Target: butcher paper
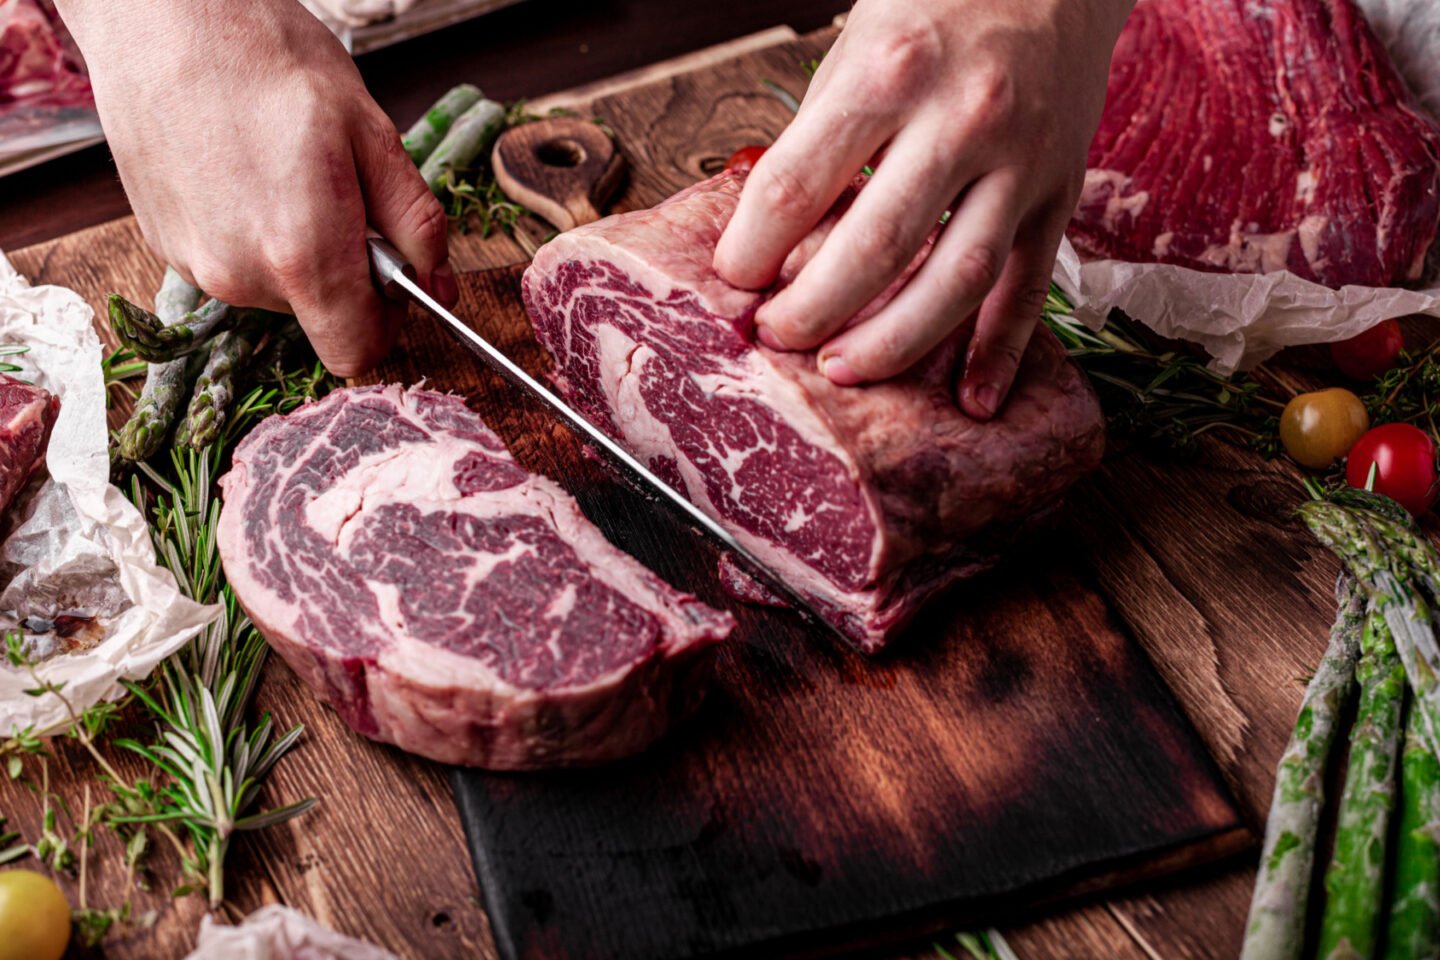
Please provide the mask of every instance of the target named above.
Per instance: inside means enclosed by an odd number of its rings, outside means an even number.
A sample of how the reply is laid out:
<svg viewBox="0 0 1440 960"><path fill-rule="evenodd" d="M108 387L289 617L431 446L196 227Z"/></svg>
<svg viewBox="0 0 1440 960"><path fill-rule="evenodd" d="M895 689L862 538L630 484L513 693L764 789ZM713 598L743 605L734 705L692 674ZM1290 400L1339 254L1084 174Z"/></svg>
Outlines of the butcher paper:
<svg viewBox="0 0 1440 960"><path fill-rule="evenodd" d="M238 927L214 923L208 916L203 919L196 949L184 960L396 960L394 953L335 932L290 907L273 904L254 911Z"/></svg>
<svg viewBox="0 0 1440 960"><path fill-rule="evenodd" d="M92 326L94 312L78 294L59 286L31 286L0 252L0 345L26 344L30 351L9 359L24 368L16 375L59 395L61 404L46 457L49 476L37 490L21 495L4 528L19 523L0 545L0 630L25 617L79 611L95 616L104 633L93 648L46 658L34 668L43 681L64 682L64 693L77 711L121 692L118 680L143 678L221 612L218 606L201 606L181 594L171 573L158 566L146 521L119 489L110 483L105 387L101 370L102 346ZM0 667L0 738L30 725L44 733L66 722L65 706L54 696L29 697L23 691L36 685L28 669L15 670L6 663Z"/></svg>

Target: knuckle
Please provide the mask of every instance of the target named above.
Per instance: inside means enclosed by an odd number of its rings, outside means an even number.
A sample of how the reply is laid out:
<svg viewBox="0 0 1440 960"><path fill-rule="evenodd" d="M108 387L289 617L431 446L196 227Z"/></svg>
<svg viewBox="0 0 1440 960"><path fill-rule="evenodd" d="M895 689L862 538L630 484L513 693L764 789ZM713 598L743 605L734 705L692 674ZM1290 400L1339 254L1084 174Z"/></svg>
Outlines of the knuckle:
<svg viewBox="0 0 1440 960"><path fill-rule="evenodd" d="M753 175L759 178L759 197L767 213L794 220L804 219L814 211L817 204L817 198L813 190L806 184L805 179L787 166L776 165L764 166L763 159Z"/></svg>
<svg viewBox="0 0 1440 960"><path fill-rule="evenodd" d="M1018 98L1014 78L1009 71L997 63L983 62L973 65L969 73L966 95L968 111L975 121L983 125L1006 123L1015 115Z"/></svg>
<svg viewBox="0 0 1440 960"><path fill-rule="evenodd" d="M1033 314L1038 315L1043 309L1049 295L1049 278L1036 276L1027 279L1018 285L1013 294L1013 301L1017 308L1027 315Z"/></svg>
<svg viewBox="0 0 1440 960"><path fill-rule="evenodd" d="M312 252L303 245L293 242L278 242L266 249L264 255L264 263L275 287L289 295L309 285L317 275L315 258Z"/></svg>
<svg viewBox="0 0 1440 960"><path fill-rule="evenodd" d="M208 296L230 303L241 302L245 299L244 292L236 281L234 274L221 259L208 254L200 254L191 258L188 267L196 286Z"/></svg>
<svg viewBox="0 0 1440 960"><path fill-rule="evenodd" d="M961 289L973 293L989 290L998 278L1001 260L999 255L992 247L980 245L971 247L962 254L954 268L954 279Z"/></svg>
<svg viewBox="0 0 1440 960"><path fill-rule="evenodd" d="M368 111L360 120L357 136L363 145L367 153L379 156L397 157L406 154L398 132L392 121L382 113L375 111Z"/></svg>
<svg viewBox="0 0 1440 960"><path fill-rule="evenodd" d="M398 228L404 233L413 237L428 251L438 252L443 249L448 229L448 221L445 211L437 198L427 190L421 190L409 203L401 215ZM425 267L434 266L426 263Z"/></svg>
<svg viewBox="0 0 1440 960"><path fill-rule="evenodd" d="M913 231L892 214L873 218L856 241L862 269L871 270L889 279L899 274L909 263L913 255Z"/></svg>
<svg viewBox="0 0 1440 960"><path fill-rule="evenodd" d="M930 23L916 23L900 28L885 38L874 52L868 71L868 87L883 101L907 101L933 81L936 68L943 58L943 43L935 26Z"/></svg>

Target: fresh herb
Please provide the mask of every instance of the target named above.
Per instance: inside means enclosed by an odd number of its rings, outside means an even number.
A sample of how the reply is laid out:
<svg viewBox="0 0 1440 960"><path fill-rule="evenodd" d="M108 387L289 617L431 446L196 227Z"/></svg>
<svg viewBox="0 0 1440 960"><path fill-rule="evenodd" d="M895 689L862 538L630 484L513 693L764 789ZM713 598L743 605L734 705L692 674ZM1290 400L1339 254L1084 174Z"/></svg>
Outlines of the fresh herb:
<svg viewBox="0 0 1440 960"><path fill-rule="evenodd" d="M1440 418L1440 339L1418 354L1403 350L1396 366L1376 379L1370 392L1362 396L1373 423L1407 422L1428 430L1432 436L1440 435L1436 425Z"/></svg>
<svg viewBox="0 0 1440 960"><path fill-rule="evenodd" d="M992 929L984 931L956 933L955 940L967 960L1016 960L1016 955L998 930ZM934 947L941 960L961 960L959 955L951 952L938 943Z"/></svg>
<svg viewBox="0 0 1440 960"><path fill-rule="evenodd" d="M148 744L126 737L115 744L140 755L166 776L166 784L154 794L155 811L117 814L113 821L124 824L171 824L184 829L191 842L186 862L197 889L205 888L213 907L224 899L224 862L234 833L277 824L308 810L315 802L312 798L261 812L254 811L261 783L278 760L295 745L304 729L299 724L277 735L271 716L264 712L252 726L248 712L269 647L239 606L220 566L216 533L220 509L214 482L233 443L264 416L285 411L326 392L336 383L317 362L313 367L289 371L277 368L259 371L263 380L241 398L213 443L201 450L172 448L167 470L142 462L131 482L130 497L150 522L159 562L173 573L182 592L200 603L221 603L222 615L161 667L157 677L147 684L124 684L157 723L158 739Z"/></svg>
<svg viewBox="0 0 1440 960"><path fill-rule="evenodd" d="M761 82L780 103L793 112L798 112L801 102L791 93L770 79L762 79Z"/></svg>
<svg viewBox="0 0 1440 960"><path fill-rule="evenodd" d="M1111 427L1137 440L1184 452L1194 451L1198 437L1215 430L1270 456L1279 451L1277 417L1285 404L1264 394L1261 383L1244 375L1225 376L1209 369L1204 362L1186 351L1162 344L1141 324L1114 312L1103 329L1095 332L1074 318L1064 293L1053 285L1042 314L1046 323L1095 384Z"/></svg>
<svg viewBox="0 0 1440 960"><path fill-rule="evenodd" d="M112 404L114 395L117 391L132 401L136 398L136 393L129 381L146 373L148 366L147 362L140 359L128 348L122 347L115 350L102 359L102 372L107 402L107 410Z"/></svg>
<svg viewBox="0 0 1440 960"><path fill-rule="evenodd" d="M507 197L496 179L489 154L485 152L465 166L447 168L441 176L438 194L449 218L463 232L469 232L473 224L483 238L497 230L513 237L518 221L532 212ZM574 110L556 106L542 115L529 111L524 99L507 105L501 131L548 118L577 116ZM592 121L613 137L613 133L600 117L591 117Z"/></svg>
<svg viewBox="0 0 1440 960"><path fill-rule="evenodd" d="M22 344L0 345L0 358L18 356L27 353L30 349L29 345ZM0 359L0 373L12 373L24 371L23 365L7 362Z"/></svg>

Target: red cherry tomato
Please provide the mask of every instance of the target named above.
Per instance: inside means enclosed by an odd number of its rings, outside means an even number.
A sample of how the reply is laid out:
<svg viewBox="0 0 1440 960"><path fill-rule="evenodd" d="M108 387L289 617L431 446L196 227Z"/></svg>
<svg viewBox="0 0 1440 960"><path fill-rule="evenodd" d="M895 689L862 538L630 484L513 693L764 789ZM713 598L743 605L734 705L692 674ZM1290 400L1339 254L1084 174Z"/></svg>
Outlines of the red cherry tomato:
<svg viewBox="0 0 1440 960"><path fill-rule="evenodd" d="M732 153L726 162L725 169L747 171L751 170L768 148L760 145L749 145L741 148Z"/></svg>
<svg viewBox="0 0 1440 960"><path fill-rule="evenodd" d="M1331 344L1331 353L1336 366L1346 377L1358 381L1370 381L1392 368L1404 346L1403 335L1397 320L1387 319L1356 336L1347 340Z"/></svg>
<svg viewBox="0 0 1440 960"><path fill-rule="evenodd" d="M1430 510L1436 497L1437 469L1435 444L1426 432L1410 424L1394 423L1377 427L1364 434L1350 450L1346 465L1346 481L1351 487L1365 488L1373 466L1376 471L1372 489L1397 501L1413 515L1420 516Z"/></svg>

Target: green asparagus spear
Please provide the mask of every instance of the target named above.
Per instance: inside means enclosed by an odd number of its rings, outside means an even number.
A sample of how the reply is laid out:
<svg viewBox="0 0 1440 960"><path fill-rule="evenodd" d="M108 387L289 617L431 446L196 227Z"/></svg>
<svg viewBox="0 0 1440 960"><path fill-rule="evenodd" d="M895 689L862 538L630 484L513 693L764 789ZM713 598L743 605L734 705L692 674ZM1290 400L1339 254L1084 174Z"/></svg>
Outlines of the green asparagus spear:
<svg viewBox="0 0 1440 960"><path fill-rule="evenodd" d="M195 310L200 305L202 293L199 289L184 279L173 267L167 266L164 273L161 286L155 296L155 313L161 323L167 325L178 322L187 314Z"/></svg>
<svg viewBox="0 0 1440 960"><path fill-rule="evenodd" d="M190 382L199 371L199 364L194 361L202 355L193 353L188 357L150 365L144 385L129 419L119 431L118 454L124 459L134 462L148 459L159 450L187 396ZM157 317L162 324L174 323L198 306L202 293L182 278L173 268L167 267L161 287L155 297Z"/></svg>
<svg viewBox="0 0 1440 960"><path fill-rule="evenodd" d="M173 360L201 347L231 322L231 307L213 299L173 323L166 325L154 314L134 304L117 294L111 294L108 300L110 320L121 342L141 358L153 363Z"/></svg>
<svg viewBox="0 0 1440 960"><path fill-rule="evenodd" d="M1325 771L1331 755L1339 716L1354 689L1353 679L1364 617L1363 592L1350 574L1343 572L1335 587L1339 608L1327 650L1307 687L1290 740L1278 766L1272 802L1242 950L1242 960L1298 960L1303 943L1306 913L1321 810L1324 802Z"/></svg>
<svg viewBox="0 0 1440 960"><path fill-rule="evenodd" d="M1440 763L1422 735L1419 714L1412 705L1407 717L1404 751L1401 762L1401 797L1395 866L1393 901L1388 919L1385 960L1432 960L1440 956L1440 842Z"/></svg>
<svg viewBox="0 0 1440 960"><path fill-rule="evenodd" d="M1303 518L1320 540L1330 547L1365 587L1386 618L1397 651L1406 671L1424 733L1433 751L1440 745L1440 678L1434 665L1435 627L1432 618L1436 612L1418 587L1415 560L1424 563L1427 551L1418 548L1410 559L1385 545L1413 530L1408 515L1403 523L1389 515L1342 502L1312 501L1300 507ZM1428 555L1434 558L1434 547L1429 548ZM1434 565L1440 571L1440 559Z"/></svg>
<svg viewBox="0 0 1440 960"><path fill-rule="evenodd" d="M450 129L456 118L480 101L484 95L478 88L470 84L462 84L452 88L431 106L403 137L402 141L412 160L418 165L422 164Z"/></svg>
<svg viewBox="0 0 1440 960"><path fill-rule="evenodd" d="M234 328L215 338L204 368L196 380L194 393L188 408L182 437L194 449L203 449L215 441L224 425L236 390L236 377L253 356L255 348L275 316L265 311L246 310Z"/></svg>
<svg viewBox="0 0 1440 960"><path fill-rule="evenodd" d="M487 151L504 126L506 115L504 106L491 100L481 99L457 118L449 131L421 165L420 171L431 191L439 196L442 191L446 173L450 169L467 167Z"/></svg>
<svg viewBox="0 0 1440 960"><path fill-rule="evenodd" d="M1332 860L1325 876L1326 896L1318 956L1327 960L1374 956L1383 903L1388 825L1396 794L1395 778L1406 676L1379 603L1372 598L1368 606L1356 675L1360 689L1360 700L1351 737L1349 763L1341 798Z"/></svg>

